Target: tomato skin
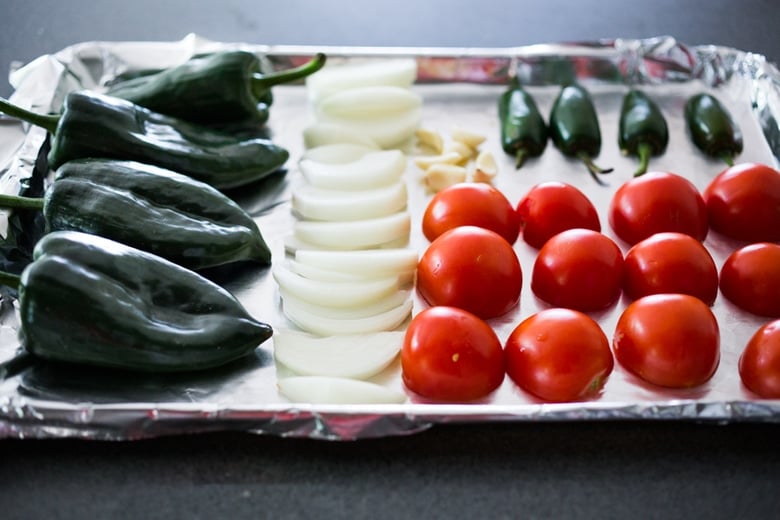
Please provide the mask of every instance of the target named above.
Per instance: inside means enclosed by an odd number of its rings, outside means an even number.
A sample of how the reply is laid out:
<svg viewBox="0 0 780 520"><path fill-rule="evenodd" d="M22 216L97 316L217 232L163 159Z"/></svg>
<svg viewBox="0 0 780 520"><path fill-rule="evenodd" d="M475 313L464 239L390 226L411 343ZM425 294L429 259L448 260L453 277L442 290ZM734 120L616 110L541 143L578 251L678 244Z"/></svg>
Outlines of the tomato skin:
<svg viewBox="0 0 780 520"><path fill-rule="evenodd" d="M654 234L662 232L681 232L703 242L708 232L707 210L703 197L692 183L683 177L673 173L661 172L650 172L638 177L634 178L620 186L611 199L608 214L609 224L617 236L628 244L633 245Z"/></svg>
<svg viewBox="0 0 780 520"><path fill-rule="evenodd" d="M564 307L585 312L601 310L607 308L617 300L621 292L624 263L622 252L612 239L595 231L583 229L571 229L558 234L548 240L540 250L533 266L531 285L532 290L537 297L555 307Z"/></svg>
<svg viewBox="0 0 780 520"><path fill-rule="evenodd" d="M499 190L489 184L470 182L456 184L437 193L431 200L425 210L422 221L422 229L425 236L429 241L433 241L444 232L459 226L469 225L481 227L496 232L512 244L517 240L520 228L519 219L513 206Z"/></svg>
<svg viewBox="0 0 780 520"><path fill-rule="evenodd" d="M649 383L670 388L687 388L705 384L714 374L720 362L720 339L718 323L715 316L707 305L694 296L679 294L657 294L641 298L631 303L619 317L613 338L613 348L616 359L623 367Z"/></svg>
<svg viewBox="0 0 780 520"><path fill-rule="evenodd" d="M571 309L552 308L543 310L523 320L508 337L504 351L506 359L507 373L514 383L526 391L546 401L560 402L581 400L594 397L599 394L614 366L614 362L608 339L597 322L585 314Z"/></svg>
<svg viewBox="0 0 780 520"><path fill-rule="evenodd" d="M485 397L500 386L505 376L505 369L502 345L493 329L484 321L469 312L454 307L431 307L422 311L413 318L407 330L401 352L402 377L407 388L424 397L442 401L471 401Z"/></svg>
<svg viewBox="0 0 780 520"><path fill-rule="evenodd" d="M743 163L726 169L714 178L704 191L703 195L707 208L709 224L712 229L726 236L739 240L753 242L780 242L780 172L766 165L750 163Z"/></svg>
<svg viewBox="0 0 780 520"><path fill-rule="evenodd" d="M741 380L748 389L763 398L780 399L780 320L776 320L761 326L750 339L740 357L738 367Z"/></svg>
<svg viewBox="0 0 780 520"><path fill-rule="evenodd" d="M713 305L718 293L719 281L718 269L712 257L704 245L692 237L681 233L668 232L655 234L634 245L626 254L623 288L626 295L633 300L650 294L669 293L681 293L696 296L709 306Z"/></svg>
<svg viewBox="0 0 780 520"><path fill-rule="evenodd" d="M517 212L522 230L522 238L528 244L537 249L541 248L548 239L565 230L577 228L582 228L600 232L601 228L598 214L592 202L579 190L574 186L561 182L551 181L538 184L531 188L518 203Z"/></svg>
<svg viewBox="0 0 780 520"><path fill-rule="evenodd" d="M515 307L519 301L522 283L522 273L519 260L511 245L498 234L475 226L461 226L445 232L432 242L420 258L417 269L417 290L430 305L440 305L457 307L468 311L484 319L500 316Z"/></svg>
<svg viewBox="0 0 780 520"><path fill-rule="evenodd" d="M734 304L744 310L757 315L771 317L780 317L780 245L772 243L759 243L748 245L736 250L729 255L722 266L720 276L720 288L723 295Z"/></svg>

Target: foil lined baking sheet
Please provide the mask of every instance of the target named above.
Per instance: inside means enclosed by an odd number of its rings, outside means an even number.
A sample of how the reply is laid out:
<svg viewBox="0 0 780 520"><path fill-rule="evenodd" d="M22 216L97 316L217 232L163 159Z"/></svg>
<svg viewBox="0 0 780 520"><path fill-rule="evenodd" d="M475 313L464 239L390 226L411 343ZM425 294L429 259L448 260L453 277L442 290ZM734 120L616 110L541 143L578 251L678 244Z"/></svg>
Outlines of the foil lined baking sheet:
<svg viewBox="0 0 780 520"><path fill-rule="evenodd" d="M488 136L484 146L498 159L500 172L494 184L515 204L534 183L550 180L566 181L582 189L599 209L603 232L614 238L605 216L611 193L634 172L635 160L621 155L616 144L620 103L628 85L641 85L659 104L669 123L671 142L665 155L652 160L650 169L672 171L686 176L701 190L724 166L698 153L687 136L681 110L687 97L702 90L713 93L728 107L742 128L746 148L738 160L778 165L780 155L780 72L761 55L717 46L687 46L670 37L490 49L460 48L398 48L269 46L213 42L191 35L174 42L85 42L42 57L10 73L14 103L39 111L57 111L68 91L81 88L100 89L120 73L179 64L193 54L237 47L258 53L270 67L285 68L299 64L320 51L327 53L331 64L412 56L418 63L418 80L413 88L423 96L423 126L446 133L456 125ZM345 440L407 434L448 422L621 420L780 421L780 401L759 399L741 386L736 361L748 338L767 320L741 312L720 296L713 307L721 328L721 363L713 379L701 387L682 391L664 390L643 383L617 365L598 398L580 403L544 404L515 387L508 377L493 395L475 404L437 404L412 397L400 405L318 405L288 402L276 390L277 379L287 374L273 362L273 339L263 344L254 355L217 370L196 374L142 376L39 362L17 367L11 362L20 347L14 293L4 291L0 305L0 437L74 437L105 440L130 440L170 434L233 430L284 436ZM517 74L547 114L561 83L575 78L590 90L598 111L604 144L597 163L615 168L605 188L596 184L578 162L562 157L552 146L517 172L500 148L496 102L509 75ZM286 173L273 176L258 188L231 194L257 221L277 260L284 259L283 237L291 232L290 192L301 179L296 164L303 151L302 129L313 120L304 84L275 87L270 125L273 140L291 151ZM46 145L46 132L0 117L0 191L14 195L34 189ZM235 294L253 315L277 328L291 326L281 313L278 291L268 269L226 268L207 273ZM529 284L535 252L520 240L514 245L525 275L519 308L490 322L503 342L518 322L545 306L532 295ZM409 246L422 253L428 244L420 231L420 218L430 196L419 183L420 173L410 160L405 174L413 225ZM719 266L738 244L711 233L705 243ZM0 231L7 254L20 225L9 212L0 213ZM593 315L610 337L626 300ZM402 391L399 362L371 380ZM415 312L425 307L418 297Z"/></svg>

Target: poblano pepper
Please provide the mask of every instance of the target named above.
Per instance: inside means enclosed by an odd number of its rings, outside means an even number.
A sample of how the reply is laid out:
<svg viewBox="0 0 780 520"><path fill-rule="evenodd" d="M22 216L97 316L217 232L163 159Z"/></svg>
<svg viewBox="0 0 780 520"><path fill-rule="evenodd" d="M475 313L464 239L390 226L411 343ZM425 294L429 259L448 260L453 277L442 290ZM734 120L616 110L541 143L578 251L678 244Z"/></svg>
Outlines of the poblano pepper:
<svg viewBox="0 0 780 520"><path fill-rule="evenodd" d="M43 211L48 231L72 230L98 235L150 252L192 269L200 269L242 260L252 260L266 265L270 264L271 253L254 220L232 200L214 188L186 176L153 166L135 162L103 159L83 159L66 163L57 170L55 180L41 199L0 195L0 207L39 209Z"/></svg>
<svg viewBox="0 0 780 520"><path fill-rule="evenodd" d="M219 189L233 188L259 180L278 170L289 158L288 151L266 139L258 138L239 138L154 112L125 100L88 91L76 91L67 95L61 115L47 115L34 113L0 99L0 111L46 129L52 134L51 148L48 158L50 168L56 169L68 161L85 158L104 158L139 161L182 173Z"/></svg>
<svg viewBox="0 0 780 520"><path fill-rule="evenodd" d="M44 359L146 372L176 372L207 369L222 365L251 353L272 335L272 328L252 317L235 297L218 285L189 270L156 256L104 238L76 232L60 231L46 235L36 244L33 262L26 267L21 276L3 275L0 283L18 286L21 339L27 352Z"/></svg>
<svg viewBox="0 0 780 520"><path fill-rule="evenodd" d="M206 125L218 125L243 122L264 123L268 118L272 99L271 90L273 86L302 79L322 68L327 60L322 52L300 67L266 74L261 72L261 61L257 55L246 51L236 50L194 56L183 64L121 82L109 88L106 93L127 100L154 111L184 120Z"/></svg>
<svg viewBox="0 0 780 520"><path fill-rule="evenodd" d="M547 125L531 95L523 89L516 77L513 77L508 89L499 97L498 108L502 149L515 158L515 168L520 168L528 157L537 157L541 155L546 147L548 136Z"/></svg>
<svg viewBox="0 0 780 520"><path fill-rule="evenodd" d="M605 169L599 167L592 161L600 152L602 142L599 123L594 104L589 93L581 85L571 84L563 87L554 102L551 111L549 126L552 139L554 144L564 155L577 158L585 164L592 177L600 184L604 184L597 175L611 172L613 168Z"/></svg>
<svg viewBox="0 0 780 520"><path fill-rule="evenodd" d="M663 154L666 149L669 141L668 125L658 105L642 91L632 89L624 96L621 108L619 123L618 141L619 147L624 154L638 156L640 163L633 176L640 176L647 171L649 160L651 156Z"/></svg>
<svg viewBox="0 0 780 520"><path fill-rule="evenodd" d="M712 157L720 158L730 166L734 164L734 159L743 151L743 143L741 130L731 116L727 109L714 97L708 94L699 94L692 96L685 104L685 117L692 141L703 153Z"/></svg>

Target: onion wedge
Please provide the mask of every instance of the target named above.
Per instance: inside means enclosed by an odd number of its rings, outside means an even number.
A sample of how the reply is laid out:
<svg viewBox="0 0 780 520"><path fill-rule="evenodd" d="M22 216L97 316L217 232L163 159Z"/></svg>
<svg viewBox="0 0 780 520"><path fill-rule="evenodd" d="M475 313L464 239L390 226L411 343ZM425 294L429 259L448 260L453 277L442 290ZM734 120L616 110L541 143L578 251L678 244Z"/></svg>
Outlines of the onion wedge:
<svg viewBox="0 0 780 520"><path fill-rule="evenodd" d="M391 364L400 351L404 338L404 331L393 331L353 335L341 335L321 337L289 330L276 330L273 337L275 359L297 374L304 376L320 376L341 377L353 379L367 379L381 372Z"/></svg>
<svg viewBox="0 0 780 520"><path fill-rule="evenodd" d="M412 312L413 304L413 298L407 298L399 305L387 311L372 316L350 319L331 318L315 314L303 306L298 306L293 298L283 302L282 309L284 314L290 321L300 328L311 333L325 336L347 334L361 334L393 330L402 324Z"/></svg>
<svg viewBox="0 0 780 520"><path fill-rule="evenodd" d="M281 290L301 300L317 305L336 307L353 307L370 304L390 295L399 290L398 277L391 277L379 279L343 282L330 282L307 279L282 266L275 266L272 273Z"/></svg>
<svg viewBox="0 0 780 520"><path fill-rule="evenodd" d="M319 188L309 185L304 185L293 192L292 199L292 208L301 218L314 220L339 221L359 220L386 216L401 211L406 207L408 199L406 184L399 182L385 187L360 191L329 190Z"/></svg>
<svg viewBox="0 0 780 520"><path fill-rule="evenodd" d="M294 376L278 380L278 387L281 394L294 403L323 404L400 404L406 401L406 396L402 393L373 383L353 379L318 376Z"/></svg>
<svg viewBox="0 0 780 520"><path fill-rule="evenodd" d="M419 107L401 112L368 119L359 119L321 115L321 121L328 123L333 123L349 129L357 134L367 136L383 149L391 149L403 146L414 137L421 124L422 118L422 112Z"/></svg>
<svg viewBox="0 0 780 520"><path fill-rule="evenodd" d="M413 84L417 75L417 65L415 60L411 58L402 58L400 59L384 59L343 65L328 64L315 74L306 78L306 86L310 99L315 100L321 99L333 93L351 88L383 85L409 88Z"/></svg>
<svg viewBox="0 0 780 520"><path fill-rule="evenodd" d="M405 211L382 217L353 221L335 222L313 221L297 221L294 225L294 236L303 242L324 248L344 250L366 249L376 247L382 244L408 238L411 230L411 221L410 214Z"/></svg>
<svg viewBox="0 0 780 520"><path fill-rule="evenodd" d="M318 122L307 127L303 130L304 144L306 148L313 148L327 145L348 143L360 145L377 150L381 147L371 138L347 126L336 123L330 123Z"/></svg>
<svg viewBox="0 0 780 520"><path fill-rule="evenodd" d="M356 119L371 119L384 117L419 108L423 105L421 96L407 88L392 86L371 86L347 89L332 94L322 99L317 105L316 109L322 115L329 117Z"/></svg>
<svg viewBox="0 0 780 520"><path fill-rule="evenodd" d="M379 249L350 251L298 250L295 254L295 260L302 265L313 266L322 269L353 274L353 275L382 276L396 275L416 270L418 260L418 254L416 250L409 248L400 248L396 249Z"/></svg>
<svg viewBox="0 0 780 520"><path fill-rule="evenodd" d="M303 154L301 158L327 164L343 164L355 161L361 158L369 152L377 150L379 148L366 146L367 145L346 142L318 146L307 150Z"/></svg>
<svg viewBox="0 0 780 520"><path fill-rule="evenodd" d="M387 186L399 182L406 167L406 157L400 150L385 150L372 152L364 155L358 160L343 164L330 164L318 162L308 159L300 160L299 167L304 178L310 185L324 189L343 190L352 191L373 189Z"/></svg>
<svg viewBox="0 0 780 520"><path fill-rule="evenodd" d="M355 307L340 307L326 306L309 303L289 294L283 290L279 290L283 303L288 303L297 310L318 317L336 320L352 320L371 317L379 315L403 305L411 296L411 290L400 290L390 295L369 304L360 305Z"/></svg>

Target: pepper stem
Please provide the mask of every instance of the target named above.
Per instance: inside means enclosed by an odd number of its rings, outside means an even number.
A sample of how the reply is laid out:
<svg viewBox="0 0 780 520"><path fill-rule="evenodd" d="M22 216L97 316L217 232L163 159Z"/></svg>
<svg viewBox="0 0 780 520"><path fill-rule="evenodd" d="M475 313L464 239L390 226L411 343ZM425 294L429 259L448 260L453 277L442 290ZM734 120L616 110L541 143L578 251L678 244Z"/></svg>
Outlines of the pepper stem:
<svg viewBox="0 0 780 520"><path fill-rule="evenodd" d="M515 165L516 169L520 169L523 165L525 161L528 156L528 150L524 148L517 149L515 156Z"/></svg>
<svg viewBox="0 0 780 520"><path fill-rule="evenodd" d="M323 53L318 53L308 62L298 67L290 69L267 74L255 73L252 79L252 90L255 96L259 98L263 95L264 91L276 85L287 83L306 77L321 69L326 64L326 55Z"/></svg>
<svg viewBox="0 0 780 520"><path fill-rule="evenodd" d="M44 198L35 198L0 194L0 208L27 209L42 210L44 206Z"/></svg>
<svg viewBox="0 0 780 520"><path fill-rule="evenodd" d="M15 289L19 287L21 282L21 277L15 274L6 272L4 271L0 271L0 285L6 286Z"/></svg>
<svg viewBox="0 0 780 520"><path fill-rule="evenodd" d="M649 163L650 158L652 154L652 147L648 142L643 142L638 145L637 153L640 161L638 169L633 173L634 177L638 177L642 175L647 171Z"/></svg>
<svg viewBox="0 0 780 520"><path fill-rule="evenodd" d="M586 166L589 172L595 181L599 184L603 186L607 186L607 184L598 177L598 174L604 174L612 172L613 168L604 169L599 167L595 164L593 160L587 152L581 152L577 154L577 158L581 160Z"/></svg>
<svg viewBox="0 0 780 520"><path fill-rule="evenodd" d="M721 159L730 167L734 166L735 161L734 160L734 155L728 152L723 152L725 153L721 154Z"/></svg>
<svg viewBox="0 0 780 520"><path fill-rule="evenodd" d="M59 115L49 115L41 114L27 110L11 103L4 98L0 98L0 112L22 120L29 123L43 128L52 134L55 133L60 117Z"/></svg>

